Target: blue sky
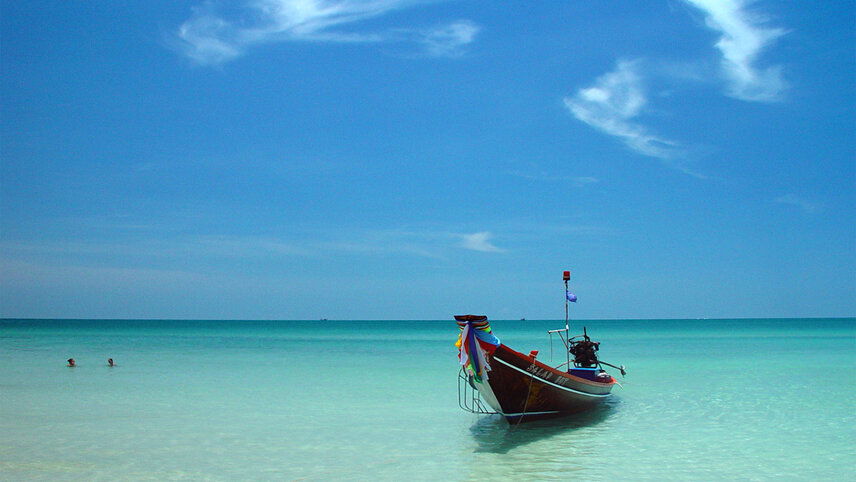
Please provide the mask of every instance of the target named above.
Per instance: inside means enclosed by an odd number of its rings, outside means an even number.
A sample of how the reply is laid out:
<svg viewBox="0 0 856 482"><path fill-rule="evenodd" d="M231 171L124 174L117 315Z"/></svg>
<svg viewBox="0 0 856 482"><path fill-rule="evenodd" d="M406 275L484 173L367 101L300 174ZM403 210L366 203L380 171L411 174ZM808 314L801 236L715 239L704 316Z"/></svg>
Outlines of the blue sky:
<svg viewBox="0 0 856 482"><path fill-rule="evenodd" d="M572 269L576 318L789 317L856 316L856 147L854 115L854 2L691 0L585 2L358 1L16 2L2 1L2 160L0 176L0 317L288 319L445 319L456 313L477 312L496 318L562 318L561 270Z"/></svg>

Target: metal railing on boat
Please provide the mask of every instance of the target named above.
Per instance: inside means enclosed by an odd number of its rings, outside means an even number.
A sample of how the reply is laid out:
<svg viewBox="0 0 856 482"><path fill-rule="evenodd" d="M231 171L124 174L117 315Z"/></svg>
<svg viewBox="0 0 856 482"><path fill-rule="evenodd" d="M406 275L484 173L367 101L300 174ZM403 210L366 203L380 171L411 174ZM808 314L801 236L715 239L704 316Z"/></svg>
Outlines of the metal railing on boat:
<svg viewBox="0 0 856 482"><path fill-rule="evenodd" d="M458 400L460 408L466 411L477 414L495 414L499 413L488 408L481 399L479 391L473 385L470 377L462 368L458 374Z"/></svg>

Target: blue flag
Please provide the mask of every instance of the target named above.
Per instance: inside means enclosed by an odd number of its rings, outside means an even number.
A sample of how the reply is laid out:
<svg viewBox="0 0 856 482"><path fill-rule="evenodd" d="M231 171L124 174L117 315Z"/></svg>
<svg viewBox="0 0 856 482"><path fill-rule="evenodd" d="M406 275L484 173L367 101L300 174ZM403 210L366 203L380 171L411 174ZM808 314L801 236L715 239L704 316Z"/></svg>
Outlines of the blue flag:
<svg viewBox="0 0 856 482"><path fill-rule="evenodd" d="M577 296L574 294L566 291L566 297L568 301L573 302L577 302Z"/></svg>

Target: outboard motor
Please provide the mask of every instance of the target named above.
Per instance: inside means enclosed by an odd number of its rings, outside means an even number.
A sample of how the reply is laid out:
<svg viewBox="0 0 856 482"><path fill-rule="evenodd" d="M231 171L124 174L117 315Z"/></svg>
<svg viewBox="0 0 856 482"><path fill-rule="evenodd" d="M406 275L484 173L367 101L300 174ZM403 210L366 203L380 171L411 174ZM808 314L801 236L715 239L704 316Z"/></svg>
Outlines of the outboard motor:
<svg viewBox="0 0 856 482"><path fill-rule="evenodd" d="M581 368L591 368L597 366L599 362L596 353L599 349L599 342L593 342L587 335L584 328L583 340L571 341L569 351L574 358L574 366Z"/></svg>

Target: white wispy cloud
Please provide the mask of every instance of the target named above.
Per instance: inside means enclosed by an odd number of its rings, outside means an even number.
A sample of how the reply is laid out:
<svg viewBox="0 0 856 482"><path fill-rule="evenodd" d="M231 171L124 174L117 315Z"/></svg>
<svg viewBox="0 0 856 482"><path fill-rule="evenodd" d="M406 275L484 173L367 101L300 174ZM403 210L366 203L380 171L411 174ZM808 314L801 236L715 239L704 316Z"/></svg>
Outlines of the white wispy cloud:
<svg viewBox="0 0 856 482"><path fill-rule="evenodd" d="M459 56L464 53L464 47L473 42L480 29L476 24L466 20L459 20L424 32L421 40L427 53L436 56L454 57Z"/></svg>
<svg viewBox="0 0 856 482"><path fill-rule="evenodd" d="M293 41L343 43L367 42L411 42L422 45L428 54L436 56L460 56L465 46L473 41L479 29L473 22L458 20L430 29L402 28L385 32L364 32L343 30L347 26L353 27L362 21L380 16L419 3L411 0L245 0L227 12L210 2L195 8L192 16L179 27L176 36L178 48L188 57L197 63L205 65L221 64L240 56L253 46L268 43Z"/></svg>
<svg viewBox="0 0 856 482"><path fill-rule="evenodd" d="M808 200L793 194L787 194L773 199L774 202L787 205L795 206L809 214L816 213L822 209L822 205L816 202Z"/></svg>
<svg viewBox="0 0 856 482"><path fill-rule="evenodd" d="M721 68L729 83L728 95L742 100L753 101L774 101L779 99L786 86L781 74L781 68L777 66L762 68L756 67L756 60L760 53L786 32L778 28L766 28L762 26L765 19L745 8L750 2L743 0L684 0L705 13L707 26L723 34L715 44L722 54Z"/></svg>
<svg viewBox="0 0 856 482"><path fill-rule="evenodd" d="M494 245L490 240L493 236L490 232L485 231L483 232L478 232L470 234L461 234L461 242L460 246L466 249L483 252L505 252L505 250Z"/></svg>
<svg viewBox="0 0 856 482"><path fill-rule="evenodd" d="M565 105L577 119L605 133L619 138L631 149L643 155L664 160L673 159L679 152L678 143L652 134L642 125L635 120L648 102L641 77L638 71L639 61L619 61L615 70L598 78L593 86L581 89L572 97L564 98Z"/></svg>

